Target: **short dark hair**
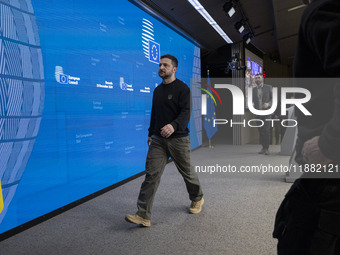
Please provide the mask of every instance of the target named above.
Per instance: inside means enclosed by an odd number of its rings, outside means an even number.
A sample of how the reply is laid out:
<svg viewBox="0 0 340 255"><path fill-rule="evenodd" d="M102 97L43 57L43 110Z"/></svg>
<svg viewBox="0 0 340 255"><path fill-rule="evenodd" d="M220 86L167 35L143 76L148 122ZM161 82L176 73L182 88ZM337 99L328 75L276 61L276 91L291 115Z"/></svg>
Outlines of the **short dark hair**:
<svg viewBox="0 0 340 255"><path fill-rule="evenodd" d="M174 67L178 67L178 61L176 57L172 55L168 54L164 54L166 55L163 55L159 58L161 59L166 58L171 59L172 63L172 64Z"/></svg>

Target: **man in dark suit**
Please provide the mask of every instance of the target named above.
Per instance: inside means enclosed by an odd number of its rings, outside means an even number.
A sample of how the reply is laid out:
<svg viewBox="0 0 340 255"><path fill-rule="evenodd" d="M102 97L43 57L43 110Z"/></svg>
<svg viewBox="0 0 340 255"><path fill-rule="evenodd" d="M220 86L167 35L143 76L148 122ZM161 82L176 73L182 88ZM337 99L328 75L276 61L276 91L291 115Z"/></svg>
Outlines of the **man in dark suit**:
<svg viewBox="0 0 340 255"><path fill-rule="evenodd" d="M271 107L272 103L272 87L263 83L263 78L262 74L258 74L256 75L255 76L255 82L257 86L253 88L253 100L254 108L258 110L265 110ZM270 128L271 123L270 121L266 121L266 119L271 119L269 115L266 115L262 116L256 116L256 118L262 120L262 123L259 123L259 129L260 143L262 146L262 148L259 154L269 155L270 133Z"/></svg>

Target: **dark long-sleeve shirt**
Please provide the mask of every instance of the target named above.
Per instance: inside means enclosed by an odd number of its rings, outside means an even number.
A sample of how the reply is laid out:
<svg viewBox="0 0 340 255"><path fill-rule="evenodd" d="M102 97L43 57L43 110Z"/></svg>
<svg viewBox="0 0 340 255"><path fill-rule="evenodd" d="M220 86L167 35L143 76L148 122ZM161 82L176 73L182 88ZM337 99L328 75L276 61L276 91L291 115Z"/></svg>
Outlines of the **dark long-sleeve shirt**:
<svg viewBox="0 0 340 255"><path fill-rule="evenodd" d="M190 90L188 86L184 83L178 79L177 79L171 83L167 84L162 83L154 90L153 97L151 116L149 132L149 136L154 135L161 136L161 128L170 123L174 128L175 132L169 137L180 137L187 136L189 132L188 125L190 118Z"/></svg>
<svg viewBox="0 0 340 255"><path fill-rule="evenodd" d="M304 116L301 112L297 111L298 123L297 161L299 161L299 156L304 142L315 136L320 136L319 143L320 150L328 158L338 163L340 162L340 86L339 79L314 79L317 78L340 78L340 0L315 0L307 8L302 18L299 34L298 48L294 65L294 77L313 77L313 79L298 81L299 86L308 89L311 93L311 100L304 105L312 114L312 116Z"/></svg>

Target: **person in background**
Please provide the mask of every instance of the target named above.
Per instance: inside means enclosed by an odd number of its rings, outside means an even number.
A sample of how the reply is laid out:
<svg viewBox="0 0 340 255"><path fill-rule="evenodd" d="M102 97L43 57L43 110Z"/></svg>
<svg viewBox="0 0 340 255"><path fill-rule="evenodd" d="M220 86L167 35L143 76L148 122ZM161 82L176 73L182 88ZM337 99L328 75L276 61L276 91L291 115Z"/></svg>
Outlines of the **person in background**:
<svg viewBox="0 0 340 255"><path fill-rule="evenodd" d="M256 87L253 88L253 92L252 94L254 107L258 110L265 110L271 107L272 103L272 88L270 85L264 84L262 74L257 74L256 73L255 78ZM262 148L259 154L269 155L270 133L271 124L269 121L265 121L266 119L270 119L270 115L266 115L262 116L256 116L256 118L262 120L264 123L259 129L260 144L262 145Z"/></svg>

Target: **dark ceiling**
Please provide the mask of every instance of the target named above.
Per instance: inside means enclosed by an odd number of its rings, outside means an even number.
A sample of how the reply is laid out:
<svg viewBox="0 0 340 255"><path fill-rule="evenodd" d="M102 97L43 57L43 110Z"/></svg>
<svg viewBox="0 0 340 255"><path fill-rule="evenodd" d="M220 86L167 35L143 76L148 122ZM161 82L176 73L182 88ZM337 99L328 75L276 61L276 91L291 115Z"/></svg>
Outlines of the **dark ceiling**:
<svg viewBox="0 0 340 255"><path fill-rule="evenodd" d="M305 7L299 8L292 11L287 11L291 8L302 5L301 0L239 0L238 5L239 9L231 18L227 16L223 9L223 5L230 0L200 0L200 2L217 23L235 43L242 41L242 37L251 29L254 35L251 42L255 47L272 58L280 59L282 64L290 64L294 57L297 41L297 36L300 20ZM224 40L192 6L187 0L137 0L134 2L141 2L149 7L157 13L180 29L191 38L195 40L201 47L207 50L214 50L226 44ZM250 28L246 29L242 35L235 29L234 25L243 18L246 18ZM243 17L240 8L243 12Z"/></svg>

